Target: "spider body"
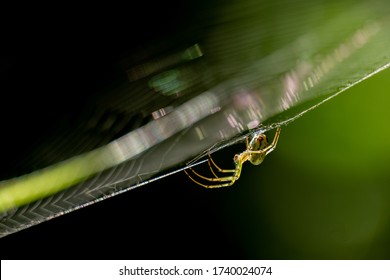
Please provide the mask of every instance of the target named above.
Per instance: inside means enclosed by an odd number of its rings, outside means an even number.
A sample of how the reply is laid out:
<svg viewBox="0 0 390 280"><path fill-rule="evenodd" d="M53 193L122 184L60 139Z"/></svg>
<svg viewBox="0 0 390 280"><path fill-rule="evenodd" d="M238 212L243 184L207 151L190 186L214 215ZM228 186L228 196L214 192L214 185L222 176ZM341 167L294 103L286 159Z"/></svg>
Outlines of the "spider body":
<svg viewBox="0 0 390 280"><path fill-rule="evenodd" d="M267 154L266 152L262 152L265 148L269 146L266 135L262 134L255 134L247 146L247 150L243 152L249 155L248 161L249 160L253 165L257 165L261 164ZM253 152L256 151L261 151L257 153Z"/></svg>
<svg viewBox="0 0 390 280"><path fill-rule="evenodd" d="M192 171L192 173L198 178L196 179L189 174L188 171L184 170L188 177L197 184L202 186L206 188L217 188L229 186L233 185L235 181L239 179L242 170L242 166L244 162L248 161L254 165L258 165L262 163L266 156L267 155L274 150L278 141L281 129L277 128L274 138L271 144L268 144L266 135L262 134L254 134L251 140L248 143L248 136L246 139L246 150L239 154L236 154L233 159L235 164L235 169L223 169L218 166L213 160L209 154L208 164L211 171L214 176L213 178L207 177L200 174L191 168L188 169ZM214 170L215 169L220 173L231 173L230 176L219 177ZM202 183L197 180L198 179L206 182Z"/></svg>

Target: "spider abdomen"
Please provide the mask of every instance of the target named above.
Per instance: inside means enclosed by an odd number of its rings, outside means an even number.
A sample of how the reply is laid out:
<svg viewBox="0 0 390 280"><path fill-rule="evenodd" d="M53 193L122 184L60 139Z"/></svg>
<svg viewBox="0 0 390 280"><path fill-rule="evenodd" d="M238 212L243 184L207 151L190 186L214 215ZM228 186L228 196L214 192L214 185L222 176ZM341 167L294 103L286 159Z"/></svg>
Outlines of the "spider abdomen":
<svg viewBox="0 0 390 280"><path fill-rule="evenodd" d="M261 151L266 148L268 145L268 143L266 135L262 134L256 134L252 139L249 144L249 148L247 152L249 153L249 161L254 165L258 165L262 163L266 155L267 154Z"/></svg>
<svg viewBox="0 0 390 280"><path fill-rule="evenodd" d="M255 153L257 154L252 153L249 159L250 162L254 165L258 165L262 163L266 155L265 153Z"/></svg>

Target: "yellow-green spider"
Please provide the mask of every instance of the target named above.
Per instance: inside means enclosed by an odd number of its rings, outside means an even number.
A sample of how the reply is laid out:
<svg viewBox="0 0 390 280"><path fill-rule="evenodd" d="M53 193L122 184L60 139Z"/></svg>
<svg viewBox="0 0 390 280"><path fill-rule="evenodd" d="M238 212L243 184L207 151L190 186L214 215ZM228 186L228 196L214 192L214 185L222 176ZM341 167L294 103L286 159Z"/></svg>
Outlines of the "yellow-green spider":
<svg viewBox="0 0 390 280"><path fill-rule="evenodd" d="M268 144L267 138L265 134L255 134L249 142L249 137L246 138L246 150L241 153L234 156L235 169L223 169L218 166L213 160L209 154L209 159L208 161L209 167L214 177L212 178L201 175L191 168L188 169L193 173L191 175L188 170L183 170L191 180L197 184L206 188L216 188L225 187L233 185L235 181L239 179L242 170L242 166L244 162L248 161L254 165L258 165L263 162L266 156L275 149L280 135L281 128L279 127L276 131L274 138L271 144ZM214 170L214 168L221 173L232 173L230 176L219 177ZM203 183L196 180L201 180L206 181ZM194 179L195 175L197 179Z"/></svg>

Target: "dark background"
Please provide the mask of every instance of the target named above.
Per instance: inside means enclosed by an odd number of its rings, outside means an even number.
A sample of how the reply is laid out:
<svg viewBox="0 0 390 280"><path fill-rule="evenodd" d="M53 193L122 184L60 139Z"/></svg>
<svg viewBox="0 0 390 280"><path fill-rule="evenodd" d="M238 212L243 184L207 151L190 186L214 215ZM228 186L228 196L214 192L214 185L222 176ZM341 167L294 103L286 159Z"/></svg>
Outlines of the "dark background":
<svg viewBox="0 0 390 280"><path fill-rule="evenodd" d="M205 5L204 0L193 4L189 1L167 1L163 3L151 1L137 1L129 6L117 7L96 6L86 7L68 6L47 8L31 7L3 9L8 12L3 18L2 43L4 51L0 58L0 117L2 121L3 136L1 140L2 146L1 179L20 175L30 170L21 170L22 161L42 142L49 137L61 125L77 126L71 122L79 121L80 115L97 96L105 95L117 85L127 82L126 70L149 58L163 53L176 45L180 45L196 38L203 31L202 22L197 18Z"/></svg>

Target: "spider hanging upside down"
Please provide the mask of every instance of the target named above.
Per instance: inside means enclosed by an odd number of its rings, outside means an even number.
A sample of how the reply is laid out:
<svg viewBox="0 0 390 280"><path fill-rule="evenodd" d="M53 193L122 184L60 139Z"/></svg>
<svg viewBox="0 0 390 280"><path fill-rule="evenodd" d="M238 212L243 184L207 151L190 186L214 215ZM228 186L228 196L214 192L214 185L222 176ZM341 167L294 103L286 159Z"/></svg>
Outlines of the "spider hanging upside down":
<svg viewBox="0 0 390 280"><path fill-rule="evenodd" d="M208 164L211 171L214 176L214 178L207 177L199 174L191 168L188 169L194 174L191 176L187 170L183 170L191 180L197 184L206 188L216 188L225 187L233 185L235 181L239 179L242 170L242 166L245 161L249 161L254 165L258 165L263 162L264 158L271 152L274 150L278 141L281 130L279 126L276 131L274 138L271 144L268 144L266 135L262 134L255 134L252 139L248 143L248 137L246 137L246 150L243 152L234 156L235 169L223 169L218 166L213 160L209 153L208 155L209 157ZM230 176L218 177L214 169L221 173L232 173ZM195 175L199 179L210 183L201 183L193 177Z"/></svg>

